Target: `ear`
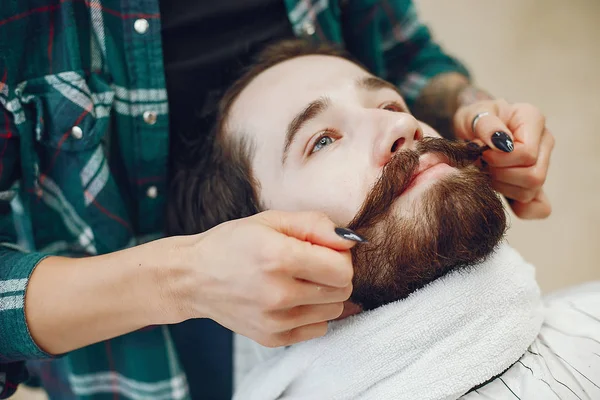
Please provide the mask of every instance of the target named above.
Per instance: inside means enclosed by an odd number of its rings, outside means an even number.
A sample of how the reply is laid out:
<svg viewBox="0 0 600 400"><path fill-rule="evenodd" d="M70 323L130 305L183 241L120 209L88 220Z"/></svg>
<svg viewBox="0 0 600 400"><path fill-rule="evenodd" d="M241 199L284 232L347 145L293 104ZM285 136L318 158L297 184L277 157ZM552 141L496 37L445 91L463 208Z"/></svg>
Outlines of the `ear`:
<svg viewBox="0 0 600 400"><path fill-rule="evenodd" d="M256 214L259 210L255 188L255 183L251 175L250 164L250 150L244 141L238 140L232 141L228 140L221 143L216 143L207 162L200 162L196 165L188 168L180 167L174 171L169 194L169 199L167 207L166 230L167 235L183 235L203 232L223 222Z"/></svg>

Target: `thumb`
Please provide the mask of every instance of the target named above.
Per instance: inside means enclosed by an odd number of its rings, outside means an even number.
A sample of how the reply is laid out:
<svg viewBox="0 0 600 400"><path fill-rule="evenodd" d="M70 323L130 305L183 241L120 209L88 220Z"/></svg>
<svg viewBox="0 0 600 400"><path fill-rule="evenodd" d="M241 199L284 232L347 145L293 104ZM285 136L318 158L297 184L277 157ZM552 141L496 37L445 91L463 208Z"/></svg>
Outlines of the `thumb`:
<svg viewBox="0 0 600 400"><path fill-rule="evenodd" d="M318 212L295 212L268 211L258 214L265 224L283 234L309 243L326 247L339 251L349 250L357 243L366 242L366 239L347 228L337 227L326 214Z"/></svg>
<svg viewBox="0 0 600 400"><path fill-rule="evenodd" d="M552 208L549 199L542 189L540 190L532 201L528 203L521 203L515 200L509 201L509 203L514 213L521 219L545 219L551 214Z"/></svg>

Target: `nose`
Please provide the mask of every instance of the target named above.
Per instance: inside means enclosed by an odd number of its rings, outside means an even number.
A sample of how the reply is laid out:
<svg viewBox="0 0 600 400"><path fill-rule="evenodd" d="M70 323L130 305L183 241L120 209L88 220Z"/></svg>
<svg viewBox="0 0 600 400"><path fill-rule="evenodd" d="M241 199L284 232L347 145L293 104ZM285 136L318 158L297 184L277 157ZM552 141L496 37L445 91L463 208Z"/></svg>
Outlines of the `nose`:
<svg viewBox="0 0 600 400"><path fill-rule="evenodd" d="M386 113L385 118L382 122L380 130L379 139L375 144L374 149L374 158L378 166L382 166L388 163L395 153L402 150L410 149L414 149L417 141L421 140L423 136L422 128L418 122L412 115L405 113L392 113L388 111L383 111Z"/></svg>

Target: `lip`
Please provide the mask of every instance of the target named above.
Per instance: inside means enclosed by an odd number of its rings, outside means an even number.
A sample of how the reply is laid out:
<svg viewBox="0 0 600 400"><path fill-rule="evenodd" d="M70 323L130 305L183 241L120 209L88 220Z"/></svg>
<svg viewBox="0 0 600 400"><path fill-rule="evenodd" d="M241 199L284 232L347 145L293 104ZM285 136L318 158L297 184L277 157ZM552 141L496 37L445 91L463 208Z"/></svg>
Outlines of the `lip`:
<svg viewBox="0 0 600 400"><path fill-rule="evenodd" d="M447 159L441 155L428 153L421 156L420 159L419 167L413 176L409 185L402 194L405 194L415 187L429 180L437 177L443 174L448 170L453 169L449 164Z"/></svg>

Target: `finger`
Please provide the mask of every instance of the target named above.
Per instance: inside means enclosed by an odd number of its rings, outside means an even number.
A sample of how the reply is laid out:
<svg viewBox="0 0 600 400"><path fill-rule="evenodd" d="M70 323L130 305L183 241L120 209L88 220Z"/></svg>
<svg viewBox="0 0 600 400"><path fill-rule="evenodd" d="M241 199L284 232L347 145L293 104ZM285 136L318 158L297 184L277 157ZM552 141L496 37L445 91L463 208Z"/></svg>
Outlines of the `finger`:
<svg viewBox="0 0 600 400"><path fill-rule="evenodd" d="M509 199L515 200L523 203L527 203L533 200L538 193L539 189L526 189L513 185L500 182L492 181L492 187L497 191L505 196Z"/></svg>
<svg viewBox="0 0 600 400"><path fill-rule="evenodd" d="M359 313L362 312L362 307L350 301L345 301L344 304L344 309L342 313L339 317L336 318L336 320L340 320Z"/></svg>
<svg viewBox="0 0 600 400"><path fill-rule="evenodd" d="M353 247L357 242L364 241L364 238L347 229L336 232L336 226L324 213L312 212L293 212L268 211L258 214L267 225L285 235L317 245L324 246L336 250L347 250Z"/></svg>
<svg viewBox="0 0 600 400"><path fill-rule="evenodd" d="M288 257L285 261L287 268L293 278L311 282L311 284L330 286L336 288L345 288L352 283L353 273L352 261L350 252L338 252L324 247L312 245L306 242L302 242L295 240L288 250Z"/></svg>
<svg viewBox="0 0 600 400"><path fill-rule="evenodd" d="M514 111L509 117L508 123L514 136L515 141L523 144L523 151L531 158L530 162L533 163L538 157L538 152L540 145L541 138L545 131L546 120L544 116L538 108L530 104L523 103L513 104Z"/></svg>
<svg viewBox="0 0 600 400"><path fill-rule="evenodd" d="M500 105L509 105L503 101L483 101L468 107L463 107L458 110L454 118L455 126L455 131L464 139L477 142L481 141L492 149L504 153L511 153L514 147L514 139L510 130L498 116L500 112Z"/></svg>
<svg viewBox="0 0 600 400"><path fill-rule="evenodd" d="M342 288L319 285L311 282L303 281L296 281L298 282L293 289L295 291L296 295L289 307L293 307L307 305L312 305L327 304L343 302L349 299L352 293L353 288L352 283Z"/></svg>
<svg viewBox="0 0 600 400"><path fill-rule="evenodd" d="M273 320L279 331L288 331L303 326L310 325L322 322L333 320L339 317L342 313L344 309L343 302L329 304L297 306L291 309L277 311L270 313L269 317Z"/></svg>
<svg viewBox="0 0 600 400"><path fill-rule="evenodd" d="M474 119L477 114L486 112L492 115L496 115L497 107L493 101L482 101L473 105L461 107L458 109L453 118L453 125L456 135L459 139L463 139L469 141L477 140L473 128L473 123ZM481 122L480 120L486 117L482 116L477 123Z"/></svg>
<svg viewBox="0 0 600 400"><path fill-rule="evenodd" d="M510 205L513 211L519 218L526 219L541 219L546 218L552 213L552 208L549 200L542 189L530 203L522 203L514 200Z"/></svg>
<svg viewBox="0 0 600 400"><path fill-rule="evenodd" d="M321 322L319 323L302 326L283 333L279 335L279 339L282 345L289 345L305 341L324 336L327 332L328 328L328 322Z"/></svg>
<svg viewBox="0 0 600 400"><path fill-rule="evenodd" d="M473 129L474 138L478 138L488 145L491 149L495 149L504 153L511 153L514 149L514 142L509 128L503 123L501 119L494 115L493 115L491 111L486 116L476 112L472 116L471 120L476 123L470 128ZM479 117L476 115L482 115Z"/></svg>
<svg viewBox="0 0 600 400"><path fill-rule="evenodd" d="M506 183L528 189L538 189L542 187L545 182L547 176L551 155L554 145L554 140L551 134L548 133L543 136L539 155L536 164L530 167L514 167L502 168L490 167L489 172L493 180L504 183Z"/></svg>
<svg viewBox="0 0 600 400"><path fill-rule="evenodd" d="M534 152L531 151L527 145L518 141L515 142L515 150L509 155L505 155L495 152L487 151L483 153L483 158L490 166L501 167L529 167L535 165L541 156L540 153L544 150L544 146L547 146L550 153L554 147L554 136L546 129L545 129L540 140L537 144L540 148Z"/></svg>

